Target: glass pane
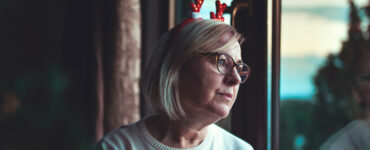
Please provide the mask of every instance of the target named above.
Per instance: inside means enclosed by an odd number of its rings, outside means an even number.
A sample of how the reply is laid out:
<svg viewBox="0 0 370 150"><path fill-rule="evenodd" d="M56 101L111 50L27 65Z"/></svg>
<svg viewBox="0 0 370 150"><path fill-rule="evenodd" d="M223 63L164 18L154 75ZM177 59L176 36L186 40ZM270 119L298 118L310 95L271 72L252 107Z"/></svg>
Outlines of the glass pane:
<svg viewBox="0 0 370 150"><path fill-rule="evenodd" d="M324 146L334 141L343 140L346 146L363 142L366 143L370 143L370 126L364 122L357 123L358 120L367 120L359 117L359 103L355 101L351 89L360 87L349 77L354 77L356 71L347 66L353 66L356 59L359 59L357 49L368 49L364 44L369 42L365 33L368 23L368 19L365 14L364 9L360 9L367 5L368 0L356 0L357 14L362 21L357 28L355 27L357 22L355 17L350 18L351 7L347 0L312 0L308 1L296 0L282 0L281 59L281 82L280 93L281 97L280 110L280 150L321 149L330 149ZM351 126L362 126L361 133L355 136L355 143L345 143L346 141L339 138L342 132ZM369 93L369 83L364 81L362 92ZM369 108L369 101L362 103ZM366 63L369 59L364 58L362 64ZM370 147L362 148L359 149L370 149ZM349 25L352 19L352 26ZM364 73L365 77L369 72ZM370 49L366 51L369 53Z"/></svg>

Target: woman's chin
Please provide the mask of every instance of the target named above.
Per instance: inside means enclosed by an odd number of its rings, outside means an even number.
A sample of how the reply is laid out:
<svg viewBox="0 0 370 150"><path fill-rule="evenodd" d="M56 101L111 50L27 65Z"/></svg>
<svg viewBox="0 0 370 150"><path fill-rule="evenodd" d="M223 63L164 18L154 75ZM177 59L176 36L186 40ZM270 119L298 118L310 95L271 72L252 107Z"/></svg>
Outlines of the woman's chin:
<svg viewBox="0 0 370 150"><path fill-rule="evenodd" d="M230 111L230 107L226 105L223 105L219 106L219 107L216 112L217 116L221 118L222 119L227 117Z"/></svg>

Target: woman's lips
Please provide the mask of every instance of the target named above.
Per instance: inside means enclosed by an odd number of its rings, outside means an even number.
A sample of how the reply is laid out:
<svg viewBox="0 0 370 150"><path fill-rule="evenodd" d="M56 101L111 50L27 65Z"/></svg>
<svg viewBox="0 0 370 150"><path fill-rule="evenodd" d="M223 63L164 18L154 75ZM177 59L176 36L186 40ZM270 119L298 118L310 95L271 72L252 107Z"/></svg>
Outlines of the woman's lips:
<svg viewBox="0 0 370 150"><path fill-rule="evenodd" d="M219 94L226 99L226 100L231 101L233 96L231 93L217 93Z"/></svg>

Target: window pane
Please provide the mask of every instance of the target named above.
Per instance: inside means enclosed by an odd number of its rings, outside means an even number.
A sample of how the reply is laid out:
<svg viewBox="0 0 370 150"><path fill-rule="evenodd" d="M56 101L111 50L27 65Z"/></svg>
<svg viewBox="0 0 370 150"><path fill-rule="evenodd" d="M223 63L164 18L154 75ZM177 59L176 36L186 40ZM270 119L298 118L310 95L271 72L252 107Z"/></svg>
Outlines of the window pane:
<svg viewBox="0 0 370 150"><path fill-rule="evenodd" d="M283 0L282 12L281 55L281 82L280 93L281 97L280 110L280 149L284 150L303 149L318 149L335 133L342 129L356 118L354 114L347 109L353 104L347 84L346 78L340 78L345 75L339 66L346 62L341 57L347 49L351 55L354 48L345 48L349 45L362 45L360 44L353 44L349 39L348 31L350 18L350 6L347 0L312 0L308 1L296 0ZM363 20L360 26L364 31L368 24L366 17L362 9L358 9L359 18ZM362 7L367 4L367 0L356 0L356 5Z"/></svg>

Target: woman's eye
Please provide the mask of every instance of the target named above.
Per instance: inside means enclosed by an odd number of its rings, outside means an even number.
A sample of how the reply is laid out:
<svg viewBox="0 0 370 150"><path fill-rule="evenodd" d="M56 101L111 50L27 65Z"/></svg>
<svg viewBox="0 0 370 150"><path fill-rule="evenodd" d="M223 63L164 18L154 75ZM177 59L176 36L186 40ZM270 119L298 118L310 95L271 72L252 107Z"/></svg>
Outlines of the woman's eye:
<svg viewBox="0 0 370 150"><path fill-rule="evenodd" d="M225 67L226 63L226 60L224 59L219 59L218 63L220 64L218 65L224 65Z"/></svg>

